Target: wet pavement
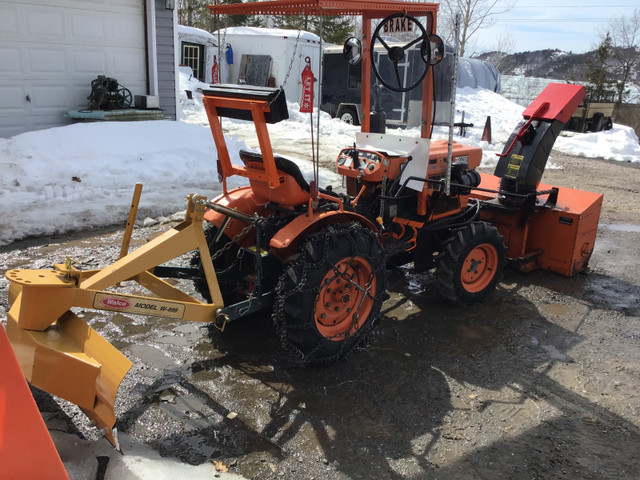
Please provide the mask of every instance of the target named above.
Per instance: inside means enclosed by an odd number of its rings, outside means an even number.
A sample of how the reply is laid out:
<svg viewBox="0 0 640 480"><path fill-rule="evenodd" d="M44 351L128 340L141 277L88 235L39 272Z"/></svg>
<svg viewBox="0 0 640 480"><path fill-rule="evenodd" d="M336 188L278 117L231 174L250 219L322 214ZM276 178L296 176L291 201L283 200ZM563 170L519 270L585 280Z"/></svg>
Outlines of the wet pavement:
<svg viewBox="0 0 640 480"><path fill-rule="evenodd" d="M213 326L144 316L76 311L135 364L122 383L116 406L119 430L167 459L195 466L217 466L248 478L269 479L577 478L639 478L640 464L636 454L640 438L640 400L637 389L640 367L639 231L618 225L601 227L590 274L567 278L540 271L525 275L509 269L496 292L481 306L451 307L436 296L432 274L414 274L407 268L392 269L389 276L390 299L383 305L383 315L368 345L342 362L324 368L303 368L288 362L266 311L228 325L223 334ZM23 242L0 250L2 269L20 266L47 267L69 255L90 269L107 263L119 253L120 232L97 232ZM34 388L42 414L52 431L62 430L92 443L108 445L77 407ZM168 226L136 229L134 246ZM6 308L7 281L0 281L1 309ZM183 289L193 291L191 283L180 281Z"/></svg>

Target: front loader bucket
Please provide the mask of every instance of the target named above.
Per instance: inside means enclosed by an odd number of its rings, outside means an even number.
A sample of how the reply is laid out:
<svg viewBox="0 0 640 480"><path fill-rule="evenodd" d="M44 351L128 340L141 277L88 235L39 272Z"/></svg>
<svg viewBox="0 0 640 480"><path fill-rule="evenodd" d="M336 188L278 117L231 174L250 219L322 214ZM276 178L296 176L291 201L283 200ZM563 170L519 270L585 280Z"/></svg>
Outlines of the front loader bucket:
<svg viewBox="0 0 640 480"><path fill-rule="evenodd" d="M77 404L117 448L117 442L113 429L116 420L114 405L117 391L122 380L132 365L127 358L70 310L70 295L75 289L59 285L51 286L51 279L41 278L39 282L19 278L32 285L12 283L10 290L10 308L7 318L7 333L21 368L28 381L34 386ZM58 318L51 320L51 313Z"/></svg>

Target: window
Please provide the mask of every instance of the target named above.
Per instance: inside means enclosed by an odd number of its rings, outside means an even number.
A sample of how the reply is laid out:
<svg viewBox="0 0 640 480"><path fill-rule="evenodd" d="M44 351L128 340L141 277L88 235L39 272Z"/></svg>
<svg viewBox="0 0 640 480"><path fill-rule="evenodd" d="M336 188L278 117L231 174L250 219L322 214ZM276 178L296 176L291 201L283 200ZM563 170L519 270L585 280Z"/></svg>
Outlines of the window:
<svg viewBox="0 0 640 480"><path fill-rule="evenodd" d="M204 49L202 45L192 44L184 42L182 44L182 55L181 64L191 67L195 78L201 81L204 81L203 51Z"/></svg>

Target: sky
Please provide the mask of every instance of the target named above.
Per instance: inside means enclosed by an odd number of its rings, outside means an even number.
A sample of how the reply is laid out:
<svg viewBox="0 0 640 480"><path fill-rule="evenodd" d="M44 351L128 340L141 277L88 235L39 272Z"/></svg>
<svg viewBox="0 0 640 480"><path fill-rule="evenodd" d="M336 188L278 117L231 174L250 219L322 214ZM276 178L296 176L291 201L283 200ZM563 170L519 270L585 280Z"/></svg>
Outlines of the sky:
<svg viewBox="0 0 640 480"><path fill-rule="evenodd" d="M582 53L595 49L600 42L600 32L604 30L610 18L623 16L630 17L635 9L640 9L640 0L611 0L607 2L596 0L497 0L495 11L503 10L507 4L513 4L513 10L497 15L493 26L481 29L471 41L474 45L467 48L465 55L493 50L498 46L498 38L507 35L513 39L514 45L510 53L548 49L558 49L575 53Z"/></svg>
<svg viewBox="0 0 640 480"><path fill-rule="evenodd" d="M8 245L25 237L47 235L109 225L125 224L135 182L144 183L137 224L149 225L184 218L185 196L191 193L200 193L212 198L221 192L216 169L216 150L197 88L209 85L189 81L189 77L182 72L179 105L182 121L101 122L83 123L26 133L0 140L0 245ZM107 456L111 459L105 480L129 479L133 480L189 478L199 479L212 478L211 464L191 466L169 458L161 458L158 453L129 435L121 433L119 438L125 456L117 454L104 438L92 441L52 429L51 434L71 480L95 478L96 456ZM457 91L456 104L458 111L466 111L465 121L475 124L463 138L456 133L454 141L483 147L482 167L494 167L506 141L522 117L524 108L491 91L465 88ZM568 132L557 139L555 147L565 153L615 161L640 162L640 145L634 131L629 127L614 124L614 128L608 131L581 134ZM268 127L275 152L284 145L303 144L310 138L310 114L300 114L298 103L288 103L290 119ZM351 144L358 129L322 113L320 125L321 149L336 151ZM255 146L255 130L251 122L224 119L230 157L238 160L238 149ZM300 150L300 157L296 162L309 180L313 172L309 151ZM340 178L331 170L323 169L320 173L320 186L331 184L339 188ZM492 144L481 140L487 115L492 117ZM449 131L444 127L435 127L433 139L446 139ZM387 133L418 136L418 130L409 129ZM230 188L242 184L244 180L234 176L228 180ZM242 477L232 474L220 474L222 480L237 480ZM555 168L553 153L546 168ZM193 99L187 99L185 89L194 91ZM104 138L117 138L118 142L105 142ZM0 306L0 318L7 314ZM0 283L8 282L2 275Z"/></svg>

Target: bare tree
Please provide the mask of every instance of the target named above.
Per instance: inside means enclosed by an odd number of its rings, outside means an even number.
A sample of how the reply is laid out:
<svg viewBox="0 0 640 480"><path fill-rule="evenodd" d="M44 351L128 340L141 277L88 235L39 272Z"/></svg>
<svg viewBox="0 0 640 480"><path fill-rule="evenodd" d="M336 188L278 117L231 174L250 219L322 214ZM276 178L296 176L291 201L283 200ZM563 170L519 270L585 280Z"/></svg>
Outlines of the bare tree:
<svg viewBox="0 0 640 480"><path fill-rule="evenodd" d="M516 43L515 37L510 29L505 29L498 36L496 40L495 50L498 54L497 57L496 68L502 73L508 72L512 70L516 67L516 63L510 55L514 50Z"/></svg>
<svg viewBox="0 0 640 480"><path fill-rule="evenodd" d="M601 33L601 38L605 37L607 33L610 33L611 41L613 47L611 57L614 59L613 76L616 82L616 89L617 103L622 103L627 92L626 90L635 73L637 75L638 66L640 65L640 54L639 50L640 42L640 10L636 9L630 17L623 16L609 19L606 32Z"/></svg>
<svg viewBox="0 0 640 480"><path fill-rule="evenodd" d="M514 4L510 1L503 4L501 0L440 0L441 9L438 22L440 26L438 30L443 33L443 37L451 43L453 39L455 20L455 14L460 13L462 17L461 27L460 50L460 56L464 55L466 46L470 43L470 39L482 28L486 28L490 26L495 22L496 16L512 10Z"/></svg>

